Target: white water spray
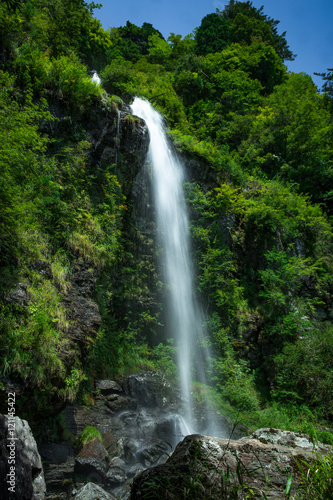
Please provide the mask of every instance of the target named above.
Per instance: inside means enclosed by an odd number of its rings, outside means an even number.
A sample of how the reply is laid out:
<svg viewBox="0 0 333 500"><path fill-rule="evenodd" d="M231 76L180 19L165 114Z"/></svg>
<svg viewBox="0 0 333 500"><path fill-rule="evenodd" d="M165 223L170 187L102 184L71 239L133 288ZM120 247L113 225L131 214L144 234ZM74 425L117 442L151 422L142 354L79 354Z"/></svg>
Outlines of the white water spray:
<svg viewBox="0 0 333 500"><path fill-rule="evenodd" d="M97 72L95 71L94 70L92 77L92 81L99 85L101 84L101 80Z"/></svg>
<svg viewBox="0 0 333 500"><path fill-rule="evenodd" d="M180 377L180 387L183 398L187 401L187 408L185 416L189 432L196 432L193 414L192 387L193 373L195 368L195 378L205 383L205 375L204 364L200 358L202 353L198 345L204 336L202 325L203 319L196 297L193 280L193 273L190 255L189 224L183 189L184 177L184 167L171 150L168 144L161 115L153 109L149 102L136 98L131 107L133 114L145 120L150 134L150 145L148 155L152 168L152 173L157 223L157 228L163 250L163 262L167 283L170 288L169 311L169 318L171 335L175 338L178 348L178 365Z"/></svg>

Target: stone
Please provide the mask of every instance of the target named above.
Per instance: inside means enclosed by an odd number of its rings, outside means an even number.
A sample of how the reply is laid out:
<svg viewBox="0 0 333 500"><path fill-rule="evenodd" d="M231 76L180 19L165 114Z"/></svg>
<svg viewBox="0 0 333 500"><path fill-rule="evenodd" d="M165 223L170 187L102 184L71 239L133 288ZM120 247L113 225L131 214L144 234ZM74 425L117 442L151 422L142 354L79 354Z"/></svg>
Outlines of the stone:
<svg viewBox="0 0 333 500"><path fill-rule="evenodd" d="M276 444L296 449L300 448L306 451L312 451L313 448L322 452L327 453L330 451L330 447L324 444L319 442L314 444L310 437L307 435L299 433L271 428L263 428L254 432L250 437L256 439L263 443Z"/></svg>
<svg viewBox="0 0 333 500"><path fill-rule="evenodd" d="M96 279L94 272L90 267L92 263L76 260L73 264L71 270L68 290L63 295L62 304L66 309L66 315L69 322L67 331L67 335L72 342L78 343L81 347L87 343L87 338L95 338L99 327L101 323L101 317L97 303L91 297L93 293Z"/></svg>
<svg viewBox="0 0 333 500"><path fill-rule="evenodd" d="M110 466L106 474L106 478L108 483L112 485L119 484L117 485L124 483L126 480L126 465L124 461L118 457L114 457L110 462Z"/></svg>
<svg viewBox="0 0 333 500"><path fill-rule="evenodd" d="M27 307L29 304L30 298L29 293L27 289L27 284L23 282L19 282L14 289L11 290L5 297L5 302L9 303L13 303L20 306Z"/></svg>
<svg viewBox="0 0 333 500"><path fill-rule="evenodd" d="M122 392L122 388L121 387L116 381L108 379L98 379L100 380L96 380L95 385L96 389L100 391L103 395L107 395L116 393L120 393Z"/></svg>
<svg viewBox="0 0 333 500"><path fill-rule="evenodd" d="M76 500L118 500L112 493L107 492L98 485L90 482L84 486L77 491L72 498Z"/></svg>
<svg viewBox="0 0 333 500"><path fill-rule="evenodd" d="M215 498L236 498L245 497L248 491L253 490L253 498L262 498L263 491L267 499L274 500L280 500L285 497L285 492L287 480L291 472L293 478L292 495L300 477L300 472L294 459L311 461L314 448L309 436L275 429L261 429L249 437L244 437L238 440L231 440L198 435L187 436L177 447L165 463L145 470L134 477L131 491L130 500L135 500L143 498L150 500L156 499L157 490L159 499L188 498L198 499ZM328 453L332 451L331 446L321 444L319 448L322 453Z"/></svg>
<svg viewBox="0 0 333 500"><path fill-rule="evenodd" d="M87 338L88 337L95 338L99 327L101 323L101 318L98 305L92 299L76 295L71 287L69 294L68 292L61 303L67 308L67 316L70 321L68 329L68 336L73 340L85 343Z"/></svg>
<svg viewBox="0 0 333 500"><path fill-rule="evenodd" d="M146 444L140 449L138 453L138 457L139 461L143 463L147 467L151 466L151 465L163 462L168 458L170 451L171 453L171 448L168 444L163 441L159 440L154 440Z"/></svg>
<svg viewBox="0 0 333 500"><path fill-rule="evenodd" d="M41 458L37 448L36 442L29 426L28 422L17 417L12 418L5 415L0 415L0 496L1 500L11 499L16 498L20 500L42 500L45 498L46 488ZM10 487L14 488L15 494L7 489Z"/></svg>
<svg viewBox="0 0 333 500"><path fill-rule="evenodd" d="M115 412L125 408L129 406L129 402L127 398L120 395L111 395L113 396L108 396L106 400L106 406L113 412Z"/></svg>
<svg viewBox="0 0 333 500"><path fill-rule="evenodd" d="M69 441L59 442L60 443L50 442L42 442L39 446L39 452L43 461L43 465L46 484L47 484L48 498L52 495L59 500L61 494L69 493L72 486L75 462L74 457L74 452ZM65 494L63 498L67 498Z"/></svg>
<svg viewBox="0 0 333 500"><path fill-rule="evenodd" d="M88 478L92 482L104 485L108 463L108 454L102 443L97 439L95 439L85 444L84 444L79 452L75 457L75 464L74 475L80 477Z"/></svg>
<svg viewBox="0 0 333 500"><path fill-rule="evenodd" d="M175 399L175 393L174 389L168 381L158 372L146 372L144 373L132 375L128 377L126 387L126 392L132 397L138 400L142 406L162 408Z"/></svg>

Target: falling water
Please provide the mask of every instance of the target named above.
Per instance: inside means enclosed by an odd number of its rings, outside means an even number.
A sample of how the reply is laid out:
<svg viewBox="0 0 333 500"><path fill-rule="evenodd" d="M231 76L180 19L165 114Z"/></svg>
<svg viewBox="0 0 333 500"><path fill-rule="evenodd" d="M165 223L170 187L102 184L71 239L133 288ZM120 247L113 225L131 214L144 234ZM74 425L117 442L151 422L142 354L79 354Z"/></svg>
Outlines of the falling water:
<svg viewBox="0 0 333 500"><path fill-rule="evenodd" d="M118 154L120 142L120 121L121 117L119 109L117 112L117 123L116 142L116 148L115 165L117 169L118 163Z"/></svg>
<svg viewBox="0 0 333 500"><path fill-rule="evenodd" d="M93 71L92 80L94 82L99 85L101 84L101 80L97 72L95 71Z"/></svg>
<svg viewBox="0 0 333 500"><path fill-rule="evenodd" d="M195 376L200 382L205 382L204 366L200 358L202 350L198 345L204 336L201 311L196 298L193 280L193 271L190 255L189 222L183 190L184 176L184 167L177 157L171 150L167 140L161 115L153 109L150 103L136 97L131 107L133 114L145 120L150 134L149 160L151 164L157 223L157 228L163 250L163 266L165 270L166 280L170 288L169 313L170 330L178 346L178 366L180 377L180 387L183 398L188 402L185 417L188 426L191 431L195 431L191 383L193 379L195 365Z"/></svg>

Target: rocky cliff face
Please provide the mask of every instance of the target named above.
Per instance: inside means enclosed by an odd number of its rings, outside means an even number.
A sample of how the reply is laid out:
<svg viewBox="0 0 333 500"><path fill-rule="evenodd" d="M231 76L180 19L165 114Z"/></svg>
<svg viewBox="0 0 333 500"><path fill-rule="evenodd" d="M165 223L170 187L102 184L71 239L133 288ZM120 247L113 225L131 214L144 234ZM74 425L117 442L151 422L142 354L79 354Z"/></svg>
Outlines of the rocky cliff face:
<svg viewBox="0 0 333 500"><path fill-rule="evenodd" d="M66 111L59 102L52 103L49 108L58 119L46 126L46 131L51 137L75 130L79 131L82 139L82 131L90 145L88 152L89 168L94 172L113 166L114 174L122 186L122 191L126 197L130 196L133 184L143 165L149 141L146 125L142 120L132 117L128 106L112 104L108 101L91 108L89 117L82 117L76 122L69 118ZM96 300L95 285L101 270L92 259L83 257L73 248L66 279L67 283L60 292L61 299L60 307L64 308L66 325L56 327L63 330L62 334L69 342L66 349L61 349L59 356L69 374L73 367L84 366L89 350L93 344L102 320L99 306ZM29 315L28 307L32 304L29 294L30 278L21 278L19 282L13 285L11 290L7 290L3 299L5 304L19 308L20 314ZM19 401L28 400L31 389L29 379L22 380L18 378L12 379L10 375L0 379L2 392L1 408L5 408L6 393L15 385L20 396ZM31 260L29 272L37 273L41 288L47 282L56 283L56 277L53 272L51 262L47 258ZM66 388L59 387L62 392L61 396L48 396L47 410L51 414L59 413L68 399L73 397ZM32 406L29 410L29 420L33 421L38 418L39 409ZM98 190L96 187L96 200L91 200L99 204ZM23 271L22 276L30 275ZM18 408L25 412L27 408ZM56 388L57 381L53 380Z"/></svg>
<svg viewBox="0 0 333 500"><path fill-rule="evenodd" d="M167 459L172 449L185 433L181 418L178 413L181 403L177 390L160 373L148 372L125 377L116 381L107 379L97 380L94 395L94 404L90 409L77 404L67 406L63 413L67 433L72 436L72 441L52 442L45 441L39 444L39 450L43 460L47 487L47 498L57 500L70 498L73 491L78 493L87 481L98 485L120 500L128 497L132 479L137 473L150 466L162 463ZM82 432L89 425L99 430L102 440L94 439L84 444L79 444L79 438ZM77 442L77 446L73 446L73 442Z"/></svg>

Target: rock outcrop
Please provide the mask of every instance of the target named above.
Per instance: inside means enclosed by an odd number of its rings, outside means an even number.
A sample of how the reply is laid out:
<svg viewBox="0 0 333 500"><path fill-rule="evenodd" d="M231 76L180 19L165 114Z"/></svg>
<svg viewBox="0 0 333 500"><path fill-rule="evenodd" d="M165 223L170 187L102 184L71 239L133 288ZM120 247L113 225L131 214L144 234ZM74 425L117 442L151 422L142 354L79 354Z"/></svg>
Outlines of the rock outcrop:
<svg viewBox="0 0 333 500"><path fill-rule="evenodd" d="M91 482L89 482L84 486L74 493L72 498L76 500L116 500L116 497L110 493L109 493L104 490L99 486Z"/></svg>
<svg viewBox="0 0 333 500"><path fill-rule="evenodd" d="M73 450L69 442L54 443L44 442L39 447L44 463L48 499L68 499L69 492L82 487L86 481L97 484L106 491L123 500L129 496L131 482L135 474L151 466L165 462L174 446L186 433L182 427L182 420L177 411L181 405L181 400L175 388L160 373L147 372L113 380L97 380L94 396L94 404L90 409L76 404L68 406L63 413L68 433L76 440L87 426L94 426L102 435L102 442L96 439Z"/></svg>
<svg viewBox="0 0 333 500"><path fill-rule="evenodd" d="M72 481L75 463L74 455L74 451L70 442L63 441L61 442L45 442L40 443L38 449L43 461L43 466L47 489L47 500L65 500L69 498L72 492Z"/></svg>
<svg viewBox="0 0 333 500"><path fill-rule="evenodd" d="M263 491L267 499L280 500L285 497L287 479L292 474L294 489L299 479L300 473L296 460L302 460L311 461L314 448L309 436L275 429L260 429L249 437L244 437L236 441L197 435L189 435L178 445L173 453L164 464L147 469L134 478L131 493L130 500L147 499L192 499L250 498L246 495L251 493L252 498L263 498ZM327 453L333 450L331 446L320 444L315 448L321 453Z"/></svg>
<svg viewBox="0 0 333 500"><path fill-rule="evenodd" d="M93 269L90 262L84 262L78 259L72 266L68 290L63 297L62 303L66 309L66 313L69 323L67 334L71 341L79 344L81 348L86 344L88 338L95 338L101 322L101 318L98 305L91 297L93 293L96 279L96 273Z"/></svg>
<svg viewBox="0 0 333 500"><path fill-rule="evenodd" d="M1 500L11 499L26 500L42 500L45 498L46 488L41 460L34 437L27 422L17 417L11 417L0 415L0 496Z"/></svg>

